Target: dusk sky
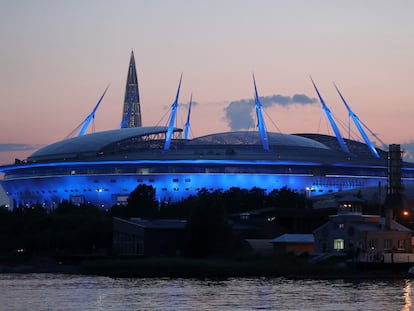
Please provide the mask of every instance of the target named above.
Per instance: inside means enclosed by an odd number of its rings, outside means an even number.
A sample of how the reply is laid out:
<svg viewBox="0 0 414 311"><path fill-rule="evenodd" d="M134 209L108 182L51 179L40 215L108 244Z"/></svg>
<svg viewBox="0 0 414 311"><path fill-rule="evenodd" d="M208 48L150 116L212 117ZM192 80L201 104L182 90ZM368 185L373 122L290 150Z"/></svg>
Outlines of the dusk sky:
<svg viewBox="0 0 414 311"><path fill-rule="evenodd" d="M168 109L174 100L179 78L183 74L180 103L188 103L191 93L196 104L192 110L192 136L254 127L254 114L249 103L254 94L252 77L254 73L264 108L268 131L291 133L317 132L332 135L310 80L312 76L327 104L337 119L348 125L348 114L333 86L334 81L355 113L386 144L402 144L406 151L405 160L413 160L414 148L414 93L414 1L352 1L202 0L61 1L57 0L19 1L0 0L0 108L1 120L0 143L0 164L12 163L15 158L24 158L40 146L58 141L66 137L92 110L108 83L110 87L95 116L95 131L119 128L130 53L134 51L138 74L143 126L166 125L168 121ZM186 111L182 108L177 126L182 127L186 117ZM340 128L344 137L348 138L348 129Z"/></svg>

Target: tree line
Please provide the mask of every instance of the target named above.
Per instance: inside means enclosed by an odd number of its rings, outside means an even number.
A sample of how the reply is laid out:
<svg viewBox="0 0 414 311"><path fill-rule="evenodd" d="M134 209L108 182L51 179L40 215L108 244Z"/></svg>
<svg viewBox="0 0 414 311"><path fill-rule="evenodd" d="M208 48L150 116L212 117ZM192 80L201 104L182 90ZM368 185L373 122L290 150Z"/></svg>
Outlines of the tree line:
<svg viewBox="0 0 414 311"><path fill-rule="evenodd" d="M75 205L68 201L61 202L54 210L45 209L40 204L29 207L20 206L10 211L4 208L0 210L0 252L4 254L22 250L26 253L47 254L71 254L90 253L102 249L110 250L112 242L112 217L119 217L127 218L136 217L151 219L166 218L187 219L187 252L188 256L202 257L210 255L220 255L227 254L234 244L232 237L232 229L228 219L231 215L263 209L276 208L287 210L298 209L310 209L310 203L303 194L298 193L287 188L277 189L267 194L263 189L258 188L246 189L234 188L224 191L217 191L211 192L206 189L201 189L197 195L193 195L177 202L157 202L154 189L151 185L140 184L130 194L125 205L116 205L107 210L88 204Z"/></svg>

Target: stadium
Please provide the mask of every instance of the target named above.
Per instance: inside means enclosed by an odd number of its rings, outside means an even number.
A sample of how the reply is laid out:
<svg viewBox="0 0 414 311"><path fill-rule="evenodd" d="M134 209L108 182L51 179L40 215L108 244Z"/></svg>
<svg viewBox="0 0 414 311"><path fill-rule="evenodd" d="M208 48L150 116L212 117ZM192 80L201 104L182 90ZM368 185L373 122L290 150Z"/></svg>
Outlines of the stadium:
<svg viewBox="0 0 414 311"><path fill-rule="evenodd" d="M87 134L84 130L98 107L103 95L92 112L85 120L78 135L46 146L36 151L24 160L0 167L0 172L4 174L1 184L9 198L12 207L39 204L51 209L64 200L69 200L75 204L88 203L105 208L125 203L130 193L140 184L152 185L156 190L156 197L159 202L176 201L198 193L201 189L226 191L232 187L250 189L256 187L269 191L286 187L313 197L336 192L363 188L386 189L388 174L388 151L374 147L359 125L364 142L342 138L315 84L315 89L336 136L317 134L286 134L267 131L262 117L260 99L255 85L256 114L258 125L257 131L240 131L217 133L188 139L189 110L185 130L174 126L181 79L168 126L142 126L135 64L132 53L128 75L121 128ZM402 161L401 170L403 184L414 184L414 164ZM359 119L355 118L357 128Z"/></svg>

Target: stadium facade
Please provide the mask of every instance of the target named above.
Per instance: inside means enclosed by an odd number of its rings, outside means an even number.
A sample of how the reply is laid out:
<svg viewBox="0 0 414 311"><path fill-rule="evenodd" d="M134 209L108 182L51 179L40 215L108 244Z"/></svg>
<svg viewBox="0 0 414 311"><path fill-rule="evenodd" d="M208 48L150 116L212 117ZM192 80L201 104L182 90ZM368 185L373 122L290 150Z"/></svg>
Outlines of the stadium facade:
<svg viewBox="0 0 414 311"><path fill-rule="evenodd" d="M270 191L285 187L314 196L348 190L372 187L386 187L388 175L387 162L389 152L374 147L365 135L363 142L343 138L330 116L330 112L315 86L318 96L335 132L335 136L316 134L287 134L268 132L261 113L261 105L254 79L254 84L258 130L219 133L188 139L188 126L183 130L174 126L181 81L172 108L169 126L141 126L141 119L135 65L132 53L127 82L126 95L120 129L78 135L41 148L22 161L0 167L4 177L1 183L11 201L12 206L39 204L52 208L64 200L69 200L76 204L91 203L104 208L125 203L130 193L140 184L152 185L156 190L157 199L161 202L175 201L198 193L201 189L224 191L232 187L249 189L256 187ZM404 184L414 184L414 164L402 162L402 180ZM357 128L359 120L354 115Z"/></svg>

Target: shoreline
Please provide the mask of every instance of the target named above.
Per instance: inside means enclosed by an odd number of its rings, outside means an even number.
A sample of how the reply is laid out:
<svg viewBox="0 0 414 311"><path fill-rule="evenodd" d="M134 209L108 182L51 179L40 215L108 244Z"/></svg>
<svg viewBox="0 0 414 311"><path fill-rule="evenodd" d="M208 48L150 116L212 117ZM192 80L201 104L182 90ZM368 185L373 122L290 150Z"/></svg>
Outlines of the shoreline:
<svg viewBox="0 0 414 311"><path fill-rule="evenodd" d="M408 271L410 264L396 264L366 265L335 263L309 263L306 259L294 257L280 258L273 258L225 259L219 258L197 259L179 257L165 258L100 258L86 259L76 262L64 261L51 257L35 257L12 262L0 262L0 274L13 273L29 274L34 273L50 273L105 276L115 278L155 278L159 277L176 278L218 278L241 277L282 277L290 279L345 279L349 280L378 279L408 279L414 277Z"/></svg>

